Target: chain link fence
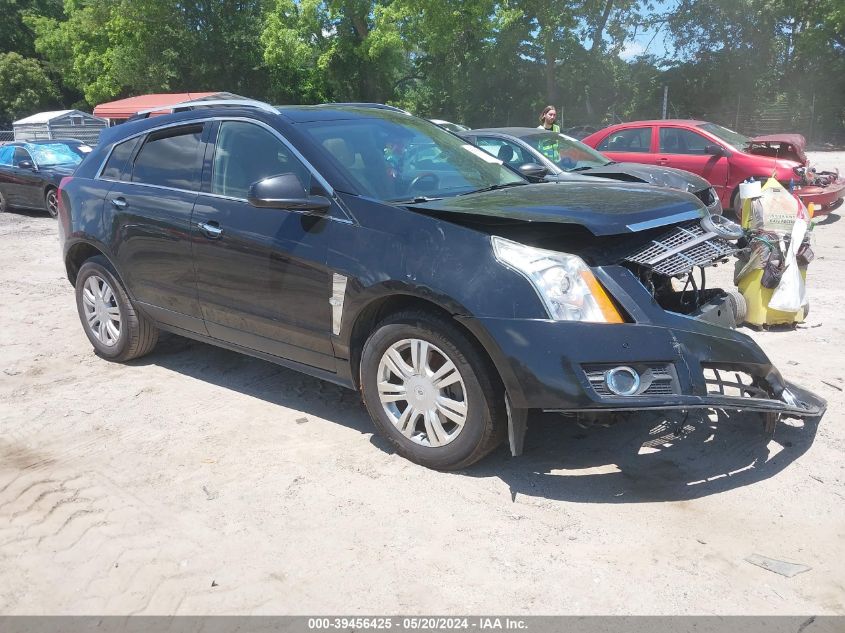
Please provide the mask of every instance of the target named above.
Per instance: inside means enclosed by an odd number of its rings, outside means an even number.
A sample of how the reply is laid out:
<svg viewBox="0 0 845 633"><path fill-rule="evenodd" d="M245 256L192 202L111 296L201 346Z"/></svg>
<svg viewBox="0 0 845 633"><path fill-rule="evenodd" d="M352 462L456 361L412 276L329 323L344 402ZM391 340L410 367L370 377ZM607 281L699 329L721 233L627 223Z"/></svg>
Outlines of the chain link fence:
<svg viewBox="0 0 845 633"><path fill-rule="evenodd" d="M834 104L817 104L814 98L793 102L760 103L747 99L745 104L740 96L734 105L723 105L716 109L693 116L688 113L680 112L670 106L668 115L674 118L698 118L719 124L751 137L779 133L797 133L804 136L810 149L836 149L845 147L845 127L842 120L843 112L841 107Z"/></svg>
<svg viewBox="0 0 845 633"><path fill-rule="evenodd" d="M0 130L0 144L10 142L14 140L14 132L10 130L8 131Z"/></svg>

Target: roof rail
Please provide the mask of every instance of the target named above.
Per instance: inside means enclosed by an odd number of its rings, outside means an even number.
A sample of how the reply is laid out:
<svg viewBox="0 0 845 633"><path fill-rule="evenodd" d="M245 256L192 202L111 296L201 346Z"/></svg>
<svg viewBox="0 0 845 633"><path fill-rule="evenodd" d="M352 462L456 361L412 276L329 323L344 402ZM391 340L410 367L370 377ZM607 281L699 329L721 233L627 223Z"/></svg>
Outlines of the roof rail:
<svg viewBox="0 0 845 633"><path fill-rule="evenodd" d="M278 115L278 110L269 104L261 101L249 99L212 99L208 100L193 100L170 105L156 107L143 110L136 113L130 120L134 120L147 118L150 114L169 110L173 113L184 110L191 110L197 108L222 106L245 107L250 107L273 113Z"/></svg>
<svg viewBox="0 0 845 633"><path fill-rule="evenodd" d="M393 106L379 103L363 102L339 102L337 103L330 103L318 104L321 106L349 106L370 108L388 110L410 115L410 113L400 108Z"/></svg>

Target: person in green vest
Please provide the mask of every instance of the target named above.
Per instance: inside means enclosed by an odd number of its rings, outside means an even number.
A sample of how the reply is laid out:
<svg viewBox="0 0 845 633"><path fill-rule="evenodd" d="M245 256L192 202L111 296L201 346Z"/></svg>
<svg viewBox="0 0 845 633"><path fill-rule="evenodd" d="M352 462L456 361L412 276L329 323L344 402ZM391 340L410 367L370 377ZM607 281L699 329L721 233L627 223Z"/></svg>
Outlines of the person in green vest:
<svg viewBox="0 0 845 633"><path fill-rule="evenodd" d="M555 107L552 105L547 105L543 110L539 118L540 122L538 129L544 129L549 131L560 132L560 128L556 122L557 115Z"/></svg>
<svg viewBox="0 0 845 633"><path fill-rule="evenodd" d="M551 105L547 105L543 110L539 118L540 122L538 129L544 130L550 132L560 133L560 126L555 122L557 115L555 107ZM538 148L546 157L555 162L559 159L559 145L555 137L543 139L538 145Z"/></svg>

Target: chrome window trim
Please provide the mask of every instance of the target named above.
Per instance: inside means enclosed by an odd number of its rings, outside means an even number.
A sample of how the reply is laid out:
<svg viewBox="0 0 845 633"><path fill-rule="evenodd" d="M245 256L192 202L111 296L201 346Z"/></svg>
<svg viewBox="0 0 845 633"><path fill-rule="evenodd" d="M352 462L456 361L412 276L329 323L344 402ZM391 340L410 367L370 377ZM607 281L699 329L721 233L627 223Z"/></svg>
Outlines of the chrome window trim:
<svg viewBox="0 0 845 633"><path fill-rule="evenodd" d="M323 214L301 209L279 209L303 215L322 218L346 224L355 224L352 220L347 217L336 217L332 215ZM201 192L187 192L190 193L196 193L200 196L248 204L250 203L247 199L199 191ZM344 207L339 204L339 200L335 198L335 202L341 210L344 215L348 215ZM131 183L134 184L144 184L142 183ZM176 190L180 192L185 190Z"/></svg>
<svg viewBox="0 0 845 633"><path fill-rule="evenodd" d="M329 194L329 196L334 196L335 190L328 182L304 156L280 133L271 126L261 121L245 117L214 116L186 121L172 122L144 130L123 138L117 143L113 144L94 177L95 180L102 180L110 182L128 182L112 179L102 178L102 172L112 153L117 145L137 137L147 135L162 130L170 128L210 122L241 121L261 126L277 137L311 173ZM198 190L196 193L205 193Z"/></svg>

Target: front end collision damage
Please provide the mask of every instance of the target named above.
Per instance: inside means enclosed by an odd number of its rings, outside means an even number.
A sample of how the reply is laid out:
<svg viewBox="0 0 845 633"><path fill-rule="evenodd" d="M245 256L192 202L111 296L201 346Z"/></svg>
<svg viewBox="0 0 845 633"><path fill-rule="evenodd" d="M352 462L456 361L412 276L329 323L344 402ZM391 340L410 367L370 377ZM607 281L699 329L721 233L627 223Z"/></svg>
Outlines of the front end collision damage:
<svg viewBox="0 0 845 633"><path fill-rule="evenodd" d="M511 449L514 455L520 453L526 421L513 413L530 409L564 413L714 409L750 411L787 417L809 418L823 415L827 402L801 387L785 381L759 346L749 337L736 331L661 309L632 273L619 265L593 269L597 276L635 322L620 324L599 324L538 320L484 318L464 320L468 327L484 337L503 378L509 401ZM656 388L641 388L633 395L616 395L595 381L594 374L620 367L634 368ZM661 380L653 380L659 369ZM720 376L728 376L720 386Z"/></svg>
<svg viewBox="0 0 845 633"><path fill-rule="evenodd" d="M367 278L354 269L356 257L344 259L342 268L349 277L341 334L333 340L340 357L354 355L353 326L367 306L399 294L438 306L469 330L485 349L503 382L512 454L521 454L528 410L574 413L716 409L755 411L777 416L814 417L824 412L825 402L801 388L785 382L769 359L751 338L726 327L707 322L701 313L668 309L666 298L642 279L642 266L625 260L651 240L702 220L704 210L684 211L667 222L665 217L620 217L611 231L607 221L591 219L589 231L574 217L563 224L549 221L551 208L540 222L521 222L515 208L504 223L488 211L436 212L433 204L413 205L408 210L421 216L414 231L393 242L391 248L381 250L381 273ZM624 314L626 323L612 324L551 320L530 283L494 258L490 235L502 235L515 241L563 252L580 252L600 283ZM615 395L596 388L599 373L626 366L636 370L641 384L631 395ZM735 394L714 392L705 373L716 371L741 373L749 383ZM379 231L361 236L360 249L371 249L372 242L383 238ZM702 226L709 240L715 239L726 227ZM698 233L690 236L696 249L706 243ZM378 217L381 226L390 224L391 216ZM461 296L466 302L458 306L451 298ZM718 260L729 254L722 249L714 255ZM458 258L451 242L460 245Z"/></svg>

